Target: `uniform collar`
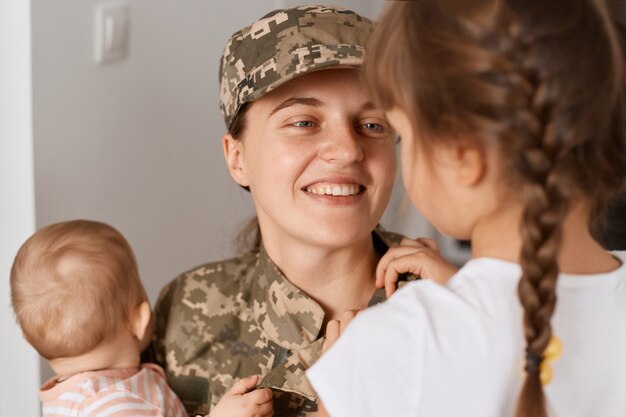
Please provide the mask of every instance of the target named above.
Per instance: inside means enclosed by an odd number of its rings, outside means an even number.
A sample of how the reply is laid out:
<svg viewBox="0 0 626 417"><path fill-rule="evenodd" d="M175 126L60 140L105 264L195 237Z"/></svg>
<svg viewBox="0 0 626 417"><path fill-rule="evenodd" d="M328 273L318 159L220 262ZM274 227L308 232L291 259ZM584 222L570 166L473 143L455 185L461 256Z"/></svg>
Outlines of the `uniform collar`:
<svg viewBox="0 0 626 417"><path fill-rule="evenodd" d="M259 275L253 290L258 292L251 299L265 300L266 308L258 309L257 321L262 327L266 335L274 342L284 348L292 350L305 348L315 341L319 336L325 313L319 304L288 280L285 276L269 257L263 246L261 246L258 261L258 267Z"/></svg>
<svg viewBox="0 0 626 417"><path fill-rule="evenodd" d="M261 246L258 257L257 271L260 273L254 283L253 292L253 300L266 300L266 309L258 308L256 316L257 322L262 326L267 336L280 346L291 350L305 348L318 339L325 314L320 305L291 282L285 276L269 257L264 247ZM388 232L378 225L372 233L376 251L382 255L387 251L388 247L398 243L402 236ZM368 305L375 304L385 299L384 291L377 290Z"/></svg>
<svg viewBox="0 0 626 417"><path fill-rule="evenodd" d="M319 304L289 281L269 257L262 245L259 253L257 269L260 273L254 285L252 299L266 301L266 308L255 308L257 321L262 327L268 338L281 347L290 351L289 357L272 369L264 378L260 386L265 386L302 395L314 401L318 396L305 378L305 371L320 357L323 340L320 336L325 313ZM381 255L385 253L389 246L399 243L402 236L385 231L381 226L377 226L372 234L376 250ZM385 300L384 289L377 289L368 305L373 305Z"/></svg>

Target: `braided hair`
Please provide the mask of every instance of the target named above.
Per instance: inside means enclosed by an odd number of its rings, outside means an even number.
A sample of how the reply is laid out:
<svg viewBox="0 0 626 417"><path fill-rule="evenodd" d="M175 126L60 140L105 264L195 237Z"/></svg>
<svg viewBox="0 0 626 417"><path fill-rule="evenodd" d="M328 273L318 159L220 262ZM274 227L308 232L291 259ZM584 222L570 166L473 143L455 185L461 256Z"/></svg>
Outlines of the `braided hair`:
<svg viewBox="0 0 626 417"><path fill-rule="evenodd" d="M477 146L497 149L510 185L519 186L523 194L521 265L522 273L518 291L522 307L526 342L526 379L518 402L517 417L544 417L546 411L539 370L545 350L552 336L550 321L556 305L557 257L561 243L563 221L574 199L583 199L599 209L623 184L626 173L626 146L623 129L624 57L618 30L603 0L421 0L395 2L382 17L372 40L365 68L366 79L376 103L386 110L398 106L414 117L413 128L419 141L425 144L471 138Z"/></svg>

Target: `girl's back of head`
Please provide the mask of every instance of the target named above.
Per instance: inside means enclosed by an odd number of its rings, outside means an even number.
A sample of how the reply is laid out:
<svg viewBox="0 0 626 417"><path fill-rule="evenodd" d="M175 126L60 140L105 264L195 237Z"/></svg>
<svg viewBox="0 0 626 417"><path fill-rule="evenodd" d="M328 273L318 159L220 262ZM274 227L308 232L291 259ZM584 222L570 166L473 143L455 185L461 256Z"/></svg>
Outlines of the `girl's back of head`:
<svg viewBox="0 0 626 417"><path fill-rule="evenodd" d="M619 33L607 5L601 0L495 0L421 0L397 2L384 14L368 52L366 76L377 104L386 109L400 108L413 117L413 130L422 144L470 139L478 147L496 149L507 184L522 191L524 209L521 226L522 246L520 258L523 274L519 288L519 296L525 311L524 320L527 345L527 378L519 401L518 416L545 416L539 368L544 351L552 335L550 321L556 302L555 289L558 272L557 257L561 242L562 223L573 201L584 201L596 214L610 196L623 186L626 175L626 142L623 135L624 109L624 57Z"/></svg>

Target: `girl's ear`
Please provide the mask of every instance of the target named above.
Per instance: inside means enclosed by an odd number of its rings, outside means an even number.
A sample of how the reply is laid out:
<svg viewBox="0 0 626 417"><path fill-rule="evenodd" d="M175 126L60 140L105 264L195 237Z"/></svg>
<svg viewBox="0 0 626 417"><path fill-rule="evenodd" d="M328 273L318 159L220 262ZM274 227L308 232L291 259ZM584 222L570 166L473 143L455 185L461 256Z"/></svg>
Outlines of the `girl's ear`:
<svg viewBox="0 0 626 417"><path fill-rule="evenodd" d="M232 178L240 185L245 187L250 185L247 177L247 173L241 140L237 140L229 133L225 133L222 140L225 160Z"/></svg>
<svg viewBox="0 0 626 417"><path fill-rule="evenodd" d="M131 333L139 342L141 352L147 347L150 342L153 331L154 323L153 324L151 309L148 301L144 301L137 305L132 313L130 328Z"/></svg>
<svg viewBox="0 0 626 417"><path fill-rule="evenodd" d="M456 176L456 180L459 185L470 187L478 185L485 176L487 169L487 163L486 156L483 150L475 146L462 144L455 147L454 153L457 169Z"/></svg>

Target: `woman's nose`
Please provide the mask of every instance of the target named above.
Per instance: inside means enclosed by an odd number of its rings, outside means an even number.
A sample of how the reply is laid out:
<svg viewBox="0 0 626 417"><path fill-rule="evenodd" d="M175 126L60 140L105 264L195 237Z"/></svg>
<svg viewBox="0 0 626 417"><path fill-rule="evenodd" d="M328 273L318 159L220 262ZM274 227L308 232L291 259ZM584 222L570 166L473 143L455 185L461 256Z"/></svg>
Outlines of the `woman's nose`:
<svg viewBox="0 0 626 417"><path fill-rule="evenodd" d="M348 126L328 126L325 139L319 152L319 157L323 160L329 162L343 165L347 165L361 161L364 156L364 151L359 136L352 125Z"/></svg>

